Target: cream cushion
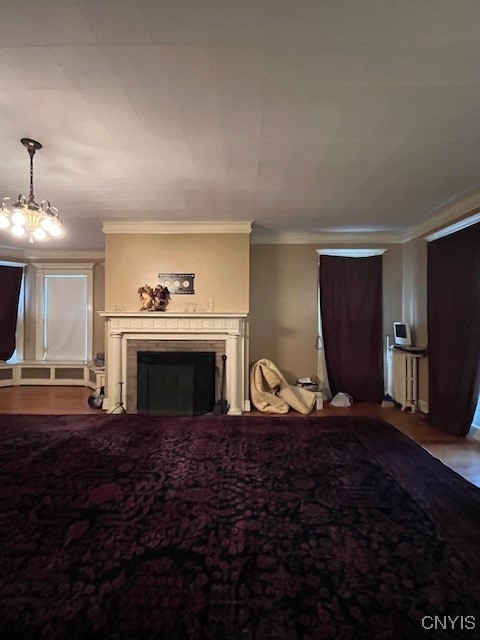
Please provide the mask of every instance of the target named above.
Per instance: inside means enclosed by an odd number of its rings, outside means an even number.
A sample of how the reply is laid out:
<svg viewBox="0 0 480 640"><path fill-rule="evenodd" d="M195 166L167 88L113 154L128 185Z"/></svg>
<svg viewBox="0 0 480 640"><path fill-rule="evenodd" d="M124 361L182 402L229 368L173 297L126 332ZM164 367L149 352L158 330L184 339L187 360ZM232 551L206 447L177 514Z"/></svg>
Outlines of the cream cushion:
<svg viewBox="0 0 480 640"><path fill-rule="evenodd" d="M285 414L291 408L302 414L309 414L315 405L316 393L289 384L274 363L267 359L260 359L251 367L250 382L250 395L253 404L260 412Z"/></svg>

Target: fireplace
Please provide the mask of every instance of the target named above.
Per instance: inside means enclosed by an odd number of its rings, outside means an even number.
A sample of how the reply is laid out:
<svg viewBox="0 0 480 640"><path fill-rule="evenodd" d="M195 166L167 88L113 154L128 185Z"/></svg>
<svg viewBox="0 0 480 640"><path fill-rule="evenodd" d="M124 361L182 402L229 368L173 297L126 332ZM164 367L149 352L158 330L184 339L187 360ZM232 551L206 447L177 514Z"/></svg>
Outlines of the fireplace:
<svg viewBox="0 0 480 640"><path fill-rule="evenodd" d="M140 353L155 353L159 354L158 359L160 362L162 353L208 353L213 354L214 364L220 372L222 365L222 357L225 353L225 341L219 340L175 340L167 339L163 340L158 338L149 340L134 338L127 340L126 357L126 377L128 384L125 397L128 413L136 413L141 411L137 408L138 398L138 379L139 369L138 365Z"/></svg>
<svg viewBox="0 0 480 640"><path fill-rule="evenodd" d="M137 412L146 415L171 416L187 416L200 415L213 411L215 400L215 353L189 351L163 352L141 351L137 353Z"/></svg>
<svg viewBox="0 0 480 640"><path fill-rule="evenodd" d="M237 415L249 410L246 385L248 379L245 331L246 313L176 313L168 312L100 312L101 316L106 317L107 323L106 397L102 407L108 411L114 411L120 401L124 403L128 413L137 413L137 352L215 352L215 366L222 370L222 355L226 355L225 398L229 406L228 414Z"/></svg>

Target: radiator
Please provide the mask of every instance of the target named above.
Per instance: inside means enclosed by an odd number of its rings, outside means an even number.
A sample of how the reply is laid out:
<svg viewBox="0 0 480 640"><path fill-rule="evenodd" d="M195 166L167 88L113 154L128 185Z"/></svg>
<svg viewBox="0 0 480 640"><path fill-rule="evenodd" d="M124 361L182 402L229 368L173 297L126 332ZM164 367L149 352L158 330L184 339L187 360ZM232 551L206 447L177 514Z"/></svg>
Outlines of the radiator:
<svg viewBox="0 0 480 640"><path fill-rule="evenodd" d="M394 400L401 405L402 410L409 408L413 411L417 411L418 397L418 361L421 356L390 347L389 360L390 371L389 376L391 383L391 394Z"/></svg>

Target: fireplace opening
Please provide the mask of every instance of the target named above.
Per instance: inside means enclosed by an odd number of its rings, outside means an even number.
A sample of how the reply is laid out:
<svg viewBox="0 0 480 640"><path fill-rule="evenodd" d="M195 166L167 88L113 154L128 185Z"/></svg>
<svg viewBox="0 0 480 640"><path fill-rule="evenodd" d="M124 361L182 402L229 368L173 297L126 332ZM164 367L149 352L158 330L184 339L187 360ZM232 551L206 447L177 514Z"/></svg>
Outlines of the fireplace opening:
<svg viewBox="0 0 480 640"><path fill-rule="evenodd" d="M137 356L137 413L145 415L168 416L187 416L200 415L212 411L215 403L215 352L148 352L138 351Z"/></svg>

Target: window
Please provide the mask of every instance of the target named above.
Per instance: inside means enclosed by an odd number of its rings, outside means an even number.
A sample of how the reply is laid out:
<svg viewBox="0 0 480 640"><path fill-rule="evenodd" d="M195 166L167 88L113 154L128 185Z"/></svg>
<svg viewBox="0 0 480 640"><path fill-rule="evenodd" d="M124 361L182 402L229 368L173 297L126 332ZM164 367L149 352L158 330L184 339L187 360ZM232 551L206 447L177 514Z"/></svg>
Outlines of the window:
<svg viewBox="0 0 480 640"><path fill-rule="evenodd" d="M317 354L317 373L320 383L320 388L323 388L324 399L330 399L332 395L328 373L324 339L324 330L322 320L321 297L320 277L319 276L317 294L317 320L318 332L316 344ZM381 255L385 253L386 249L382 248L369 248L365 249L357 248L333 248L329 249L316 249L319 256L319 274L320 276L320 262L321 256L352 258L363 258Z"/></svg>
<svg viewBox="0 0 480 640"><path fill-rule="evenodd" d="M22 278L18 306L17 325L16 332L16 347L12 356L8 362L12 364L22 360L24 356L24 325L25 303L25 272L22 276Z"/></svg>
<svg viewBox="0 0 480 640"><path fill-rule="evenodd" d="M36 359L46 361L81 362L91 359L92 355L93 305L92 275L93 271L93 264L57 265L50 265L35 264L37 271L36 284L37 316L36 339Z"/></svg>
<svg viewBox="0 0 480 640"><path fill-rule="evenodd" d="M381 401L384 391L383 352L382 277L382 251L369 250L370 255L358 254L354 258L350 255L326 255L320 250L321 257L319 275L321 324L318 328L323 330L324 352L331 395L344 391L357 400L371 402Z"/></svg>

